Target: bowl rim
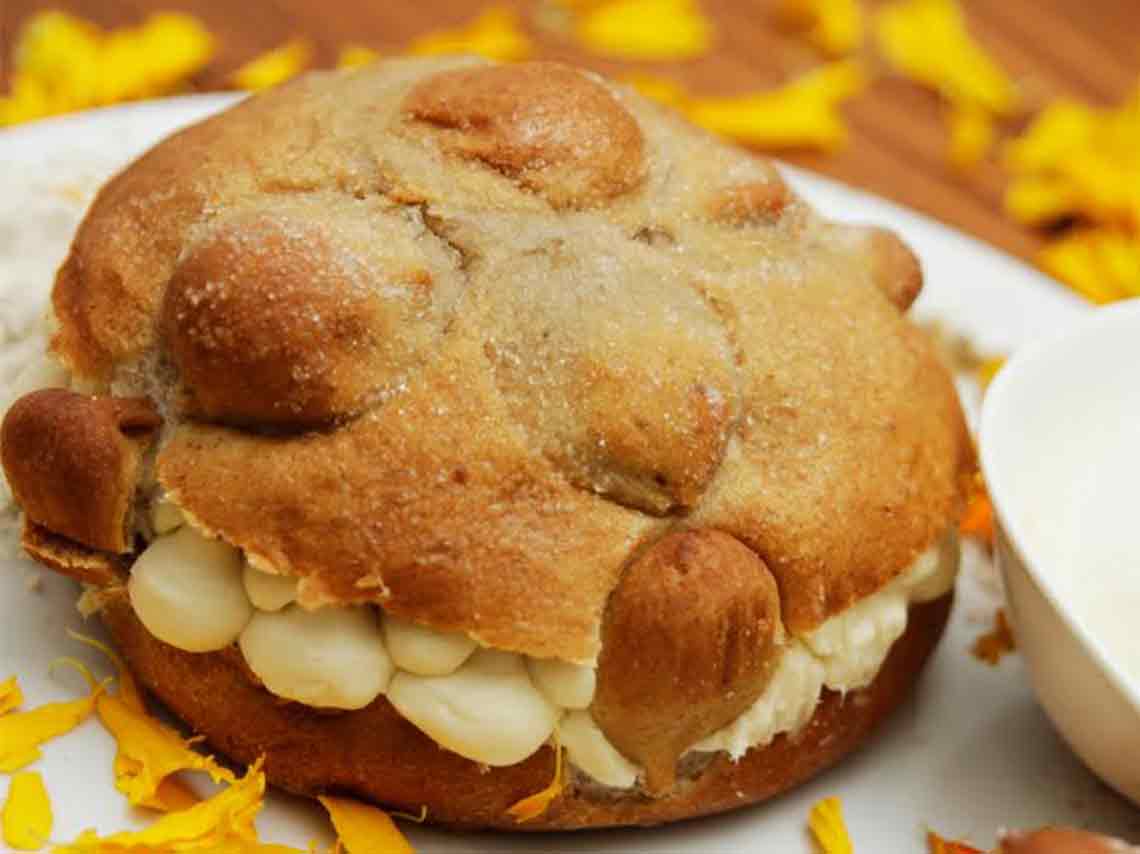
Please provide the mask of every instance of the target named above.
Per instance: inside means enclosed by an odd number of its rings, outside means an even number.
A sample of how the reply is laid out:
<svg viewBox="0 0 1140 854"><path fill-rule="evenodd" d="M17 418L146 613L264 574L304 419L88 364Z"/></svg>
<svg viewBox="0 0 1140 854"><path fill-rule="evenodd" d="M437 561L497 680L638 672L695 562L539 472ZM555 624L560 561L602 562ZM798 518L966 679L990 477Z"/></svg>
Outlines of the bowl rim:
<svg viewBox="0 0 1140 854"><path fill-rule="evenodd" d="M1032 549L1021 525L1008 511L1011 502L1000 476L995 437L1001 435L1014 420L1008 414L1010 391L1032 372L1040 360L1091 336L1120 326L1140 332L1140 296L1103 306L1054 334L1018 350L1000 370L984 395L978 435L980 464L997 520L1030 579L1050 604L1065 625L1117 691L1124 696L1140 716L1140 680L1130 676L1112 661L1104 645L1071 610L1065 607L1048 573L1041 572L1042 556Z"/></svg>

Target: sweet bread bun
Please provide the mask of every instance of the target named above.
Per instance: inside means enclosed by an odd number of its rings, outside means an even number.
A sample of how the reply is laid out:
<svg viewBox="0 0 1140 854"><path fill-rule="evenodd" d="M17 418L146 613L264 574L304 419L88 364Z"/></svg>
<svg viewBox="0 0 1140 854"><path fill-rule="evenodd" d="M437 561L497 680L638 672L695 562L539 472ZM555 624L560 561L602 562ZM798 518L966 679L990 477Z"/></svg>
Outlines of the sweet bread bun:
<svg viewBox="0 0 1140 854"><path fill-rule="evenodd" d="M655 823L729 809L783 791L853 749L911 686L944 624L957 559L953 533L974 459L951 379L905 312L922 287L916 257L888 231L822 221L765 162L711 138L625 88L569 66L436 59L386 61L352 73L316 73L245 102L162 142L103 187L79 230L52 293L57 329L50 354L68 370L72 389L35 392L10 409L0 434L5 471L26 514L25 546L36 559L99 588L104 617L139 678L219 749L244 762L266 753L270 779L297 792L344 790L463 826L513 826L507 806L549 783L553 743L564 745L574 782L530 828Z"/></svg>

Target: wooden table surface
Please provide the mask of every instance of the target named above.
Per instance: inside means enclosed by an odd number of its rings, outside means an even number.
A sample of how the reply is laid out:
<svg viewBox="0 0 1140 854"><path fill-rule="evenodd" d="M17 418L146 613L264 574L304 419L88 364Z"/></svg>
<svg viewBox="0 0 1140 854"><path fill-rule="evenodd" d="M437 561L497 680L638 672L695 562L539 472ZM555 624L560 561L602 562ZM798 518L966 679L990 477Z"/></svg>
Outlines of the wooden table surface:
<svg viewBox="0 0 1140 854"><path fill-rule="evenodd" d="M789 154L786 159L917 208L1023 257L1031 257L1043 237L1010 221L1000 211L1004 177L995 162L985 163L967 177L954 173L946 164L942 107L936 96L901 80L884 77L846 107L851 133L850 145L837 154ZM0 88L4 88L12 42L21 21L40 8L63 8L106 26L136 23L146 12L179 7L200 16L221 41L214 62L194 82L202 89L222 88L230 72L245 59L300 34L310 39L317 49L316 64L332 64L339 46L354 41L391 53L425 30L458 25L488 5L489 0L375 0L200 0L178 3L167 0L0 0ZM1140 72L1140 0L963 0L972 31L1019 80L1035 104L1062 93L1097 102L1116 102L1135 86ZM602 60L580 52L560 39L534 32L541 56L578 62L611 73L635 69L674 76L701 93L729 93L770 86L819 62L819 57L802 42L773 28L770 0L700 0L718 26L718 41L712 53L687 63L632 65ZM530 20L535 0L508 0Z"/></svg>

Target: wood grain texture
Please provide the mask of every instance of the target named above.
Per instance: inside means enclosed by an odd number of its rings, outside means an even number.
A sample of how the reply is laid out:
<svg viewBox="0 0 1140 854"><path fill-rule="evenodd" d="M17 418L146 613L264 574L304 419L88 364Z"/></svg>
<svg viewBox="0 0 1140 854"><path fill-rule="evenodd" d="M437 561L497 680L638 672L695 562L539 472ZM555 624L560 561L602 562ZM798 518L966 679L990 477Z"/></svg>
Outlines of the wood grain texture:
<svg viewBox="0 0 1140 854"><path fill-rule="evenodd" d="M1026 259L1041 245L1042 236L1010 221L1000 211L1005 178L993 159L964 177L947 167L943 106L936 95L886 75L846 107L852 136L847 148L835 154L789 153L785 159L919 209ZM192 0L176 4L159 0L0 0L0 87L5 86L12 45L21 21L40 8L63 8L106 26L138 22L147 12L177 7L200 16L221 42L214 62L193 83L202 91L224 87L232 70L249 58L293 36L305 36L315 45L317 65L333 64L339 47L351 41L393 54L422 31L462 24L487 5L487 0L423 0L364 4L354 0ZM1140 2L1131 0L962 0L973 32L1022 83L1031 104L1038 105L1059 94L1069 94L1096 102L1116 102L1135 85L1140 69ZM543 56L580 63L614 75L633 70L671 75L700 93L730 93L771 86L820 62L812 48L773 27L772 0L701 0L718 27L717 47L707 56L684 63L633 64L608 61L582 53L569 42L533 29L535 1L511 0L530 26Z"/></svg>

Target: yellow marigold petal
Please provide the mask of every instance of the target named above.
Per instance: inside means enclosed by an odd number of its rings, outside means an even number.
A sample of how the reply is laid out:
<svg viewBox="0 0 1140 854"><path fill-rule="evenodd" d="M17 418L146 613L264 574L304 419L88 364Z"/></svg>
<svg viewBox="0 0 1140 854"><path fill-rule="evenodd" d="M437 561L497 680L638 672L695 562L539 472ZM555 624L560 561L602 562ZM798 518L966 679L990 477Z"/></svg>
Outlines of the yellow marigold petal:
<svg viewBox="0 0 1140 854"><path fill-rule="evenodd" d="M18 35L13 53L13 68L16 73L36 78L60 97L79 103L90 103L90 95L97 83L98 54L103 33L97 27L72 15L58 11L45 11L32 16L22 27Z"/></svg>
<svg viewBox="0 0 1140 854"><path fill-rule="evenodd" d="M196 753L170 728L158 721L132 709L120 698L104 694L98 700L96 706L101 722L119 745L115 765L116 786L132 805L144 805L162 809L166 803L156 795L162 782L179 771L193 770L205 772L216 782L233 782L233 773L218 765L211 757Z"/></svg>
<svg viewBox="0 0 1140 854"><path fill-rule="evenodd" d="M1002 355L985 359L980 363L976 369L975 374L983 390L986 390L1008 359Z"/></svg>
<svg viewBox="0 0 1140 854"><path fill-rule="evenodd" d="M693 98L686 111L691 120L708 129L743 142L769 148L811 148L833 150L843 145L847 137L846 127L838 108L842 102L862 90L866 84L866 75L861 64L854 61L842 61L818 68L776 90L737 96Z"/></svg>
<svg viewBox="0 0 1140 854"><path fill-rule="evenodd" d="M0 772L12 772L24 767L42 756L40 746L52 739L69 732L89 717L94 708L96 691L90 696L70 701L51 703L23 712L9 714L0 718Z"/></svg>
<svg viewBox="0 0 1140 854"><path fill-rule="evenodd" d="M176 776L170 776L163 779L158 785L154 797L142 803L143 806L163 812L178 812L189 808L201 802L201 798L185 783Z"/></svg>
<svg viewBox="0 0 1140 854"><path fill-rule="evenodd" d="M980 474L976 474L970 484L966 507L959 524L959 532L964 536L974 537L987 544L992 544L994 537L994 523L992 503L983 479Z"/></svg>
<svg viewBox="0 0 1140 854"><path fill-rule="evenodd" d="M429 32L414 40L409 46L407 52L416 55L475 54L490 59L504 61L516 61L528 58L533 52L531 40L521 28L519 16L513 9L503 6L494 6L487 9L469 24L455 29Z"/></svg>
<svg viewBox="0 0 1140 854"><path fill-rule="evenodd" d="M858 0L783 0L777 11L777 19L790 29L801 30L812 44L829 57L838 58L854 52L862 42L864 34L864 23L862 9Z"/></svg>
<svg viewBox="0 0 1140 854"><path fill-rule="evenodd" d="M1060 99L1044 109L1022 135L1008 144L1005 150L1005 165L1015 175L1005 198L1007 212L1020 221L1036 224L1069 217L1077 217L1102 224L1140 232L1140 101L1135 96L1116 108L1097 109L1070 99Z"/></svg>
<svg viewBox="0 0 1140 854"><path fill-rule="evenodd" d="M3 715L19 707L23 702L23 695L16 676L12 676L0 683L0 715Z"/></svg>
<svg viewBox="0 0 1140 854"><path fill-rule="evenodd" d="M1083 104L1069 99L1059 99L1045 107L1034 119L1022 135L1008 144L1005 150L1005 165L1013 171L1020 173L1050 168L1086 144L1093 134L1097 119L1095 111Z"/></svg>
<svg viewBox="0 0 1140 854"><path fill-rule="evenodd" d="M244 64L232 74L232 83L239 88L256 92L281 84L303 71L309 61L312 51L310 44L303 39L293 39L256 57Z"/></svg>
<svg viewBox="0 0 1140 854"><path fill-rule="evenodd" d="M112 663L116 669L117 696L130 708L140 713L146 713L146 707L137 683L121 657L107 644L74 631L68 630L69 637L103 653Z"/></svg>
<svg viewBox="0 0 1140 854"><path fill-rule="evenodd" d="M259 762L252 765L244 776L211 798L183 811L166 814L141 831L125 831L101 838L93 829L85 831L73 842L54 849L61 854L129 854L147 852L183 851L214 852L230 850L257 850L246 847L244 843L255 843L257 839L253 821L262 804L265 788L265 779Z"/></svg>
<svg viewBox="0 0 1140 854"><path fill-rule="evenodd" d="M714 27L709 18L703 14L696 0L613 0L586 11L577 19L574 32L579 42L586 49L602 55L628 60L668 61L689 59L708 53L713 41Z"/></svg>
<svg viewBox="0 0 1140 854"><path fill-rule="evenodd" d="M380 809L352 799L322 796L318 799L328 812L338 837L338 842L351 854L412 854L413 848L387 813Z"/></svg>
<svg viewBox="0 0 1140 854"><path fill-rule="evenodd" d="M955 101L974 103L998 115L1012 115L1020 109L1020 97L1016 85L1006 73L969 34L963 13L955 0L899 0L882 8L875 19L875 28L880 48L888 63L901 73L944 94Z"/></svg>
<svg viewBox="0 0 1140 854"><path fill-rule="evenodd" d="M214 39L201 22L192 16L183 13L163 12L149 16L142 26L125 32L131 41L138 66L138 76L135 85L126 91L125 98L152 97L170 93L207 64L213 55L215 48Z"/></svg>
<svg viewBox="0 0 1140 854"><path fill-rule="evenodd" d="M556 734L554 746L555 764L553 778L550 784L542 790L523 799L512 805L507 811L520 824L534 819L544 814L551 804L561 793L565 784L563 759L561 746Z"/></svg>
<svg viewBox="0 0 1140 854"><path fill-rule="evenodd" d="M1106 303L1140 295L1140 235L1108 229L1080 229L1046 245L1039 254L1038 262L1042 268L1093 302Z"/></svg>
<svg viewBox="0 0 1140 854"><path fill-rule="evenodd" d="M15 73L11 78L10 94L0 97L0 127L36 120L60 112L63 108L55 104L46 88L38 79L22 73Z"/></svg>
<svg viewBox="0 0 1140 854"><path fill-rule="evenodd" d="M206 772L214 782L234 782L234 775L209 757L195 752L174 729L149 716L137 684L122 660L111 648L97 640L69 631L72 638L104 653L117 668L118 694L103 693L95 703L100 721L115 740L118 750L114 764L116 788L126 796L131 804L170 812L185 809L199 802L197 796L172 775L187 770Z"/></svg>
<svg viewBox="0 0 1140 854"><path fill-rule="evenodd" d="M814 838L824 854L853 854L854 849L843 818L841 801L835 797L830 797L816 803L812 808L809 817L809 827Z"/></svg>
<svg viewBox="0 0 1140 854"><path fill-rule="evenodd" d="M161 13L150 16L141 26L118 29L107 33L76 17L58 11L35 14L20 31L14 53L12 93L0 102L0 125L61 112L130 99L160 95L174 90L208 61L213 51L213 38L194 17L178 13Z"/></svg>
<svg viewBox="0 0 1140 854"><path fill-rule="evenodd" d="M39 850L49 839L53 823L53 819L50 800L40 774L34 771L18 773L12 777L2 815L3 838L7 845L16 850Z"/></svg>
<svg viewBox="0 0 1140 854"><path fill-rule="evenodd" d="M1056 176L1030 175L1012 179L1005 192L1003 202L1006 213L1019 222L1029 225L1044 225L1066 217L1080 205L1079 197L1069 182Z"/></svg>
<svg viewBox="0 0 1140 854"><path fill-rule="evenodd" d="M640 94L673 108L683 111L691 101L691 97L681 84L669 79L641 73L632 73L624 76L624 80L635 88Z"/></svg>
<svg viewBox="0 0 1140 854"><path fill-rule="evenodd" d="M372 48L356 44L350 44L342 47L338 53L337 68L355 68L370 64L380 58L381 54Z"/></svg>
<svg viewBox="0 0 1140 854"><path fill-rule="evenodd" d="M995 132L993 117L989 111L969 102L952 104L949 115L950 139L948 153L949 160L954 167L963 170L968 170L974 167L985 158L994 144Z"/></svg>

